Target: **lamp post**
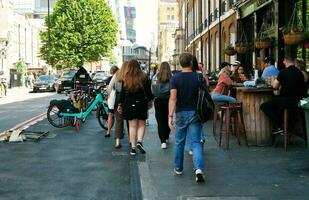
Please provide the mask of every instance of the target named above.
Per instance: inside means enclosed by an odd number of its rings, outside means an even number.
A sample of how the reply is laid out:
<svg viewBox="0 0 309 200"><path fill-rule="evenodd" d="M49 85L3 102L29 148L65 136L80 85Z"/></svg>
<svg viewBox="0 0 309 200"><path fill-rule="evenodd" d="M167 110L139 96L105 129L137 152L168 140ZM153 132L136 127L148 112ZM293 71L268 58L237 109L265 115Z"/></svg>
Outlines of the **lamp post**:
<svg viewBox="0 0 309 200"><path fill-rule="evenodd" d="M47 19L48 23L47 26L48 30L47 28L48 34L48 63L50 63L50 53L51 49L49 48L51 48L50 41L50 0L47 0L48 14L47 16L48 20Z"/></svg>

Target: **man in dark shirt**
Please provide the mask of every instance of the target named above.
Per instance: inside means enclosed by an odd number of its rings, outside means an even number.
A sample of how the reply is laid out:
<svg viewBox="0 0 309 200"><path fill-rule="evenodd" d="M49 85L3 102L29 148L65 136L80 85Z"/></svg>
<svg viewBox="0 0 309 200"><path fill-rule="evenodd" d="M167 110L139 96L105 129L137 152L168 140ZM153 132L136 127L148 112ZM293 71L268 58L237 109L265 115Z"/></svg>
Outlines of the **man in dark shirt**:
<svg viewBox="0 0 309 200"><path fill-rule="evenodd" d="M280 89L280 94L269 101L264 103L260 106L261 110L270 118L272 122L274 127L273 134L277 134L278 133L282 134L283 132L282 128L283 120L283 115L284 109L289 108L297 108L298 101L302 98L306 96L306 89L304 79L304 77L302 73L299 69L295 67L295 60L292 58L286 57L283 62L286 68L282 70L278 73L277 79L272 80L271 84L274 89Z"/></svg>
<svg viewBox="0 0 309 200"><path fill-rule="evenodd" d="M201 141L202 124L199 121L197 117L196 111L198 96L198 90L199 86L198 73L192 70L193 56L188 53L182 53L179 57L179 61L182 68L182 71L178 73L173 76L170 82L171 86L169 104L169 126L172 130L176 127L175 136L175 143L176 147L175 158L175 166L174 170L177 175L181 175L183 171L184 149L185 147L186 137L190 138L191 145L193 153L193 162L195 170L196 178L196 182L204 182L204 174L203 176L204 164L203 149ZM174 113L176 113L175 122L175 127L174 124Z"/></svg>

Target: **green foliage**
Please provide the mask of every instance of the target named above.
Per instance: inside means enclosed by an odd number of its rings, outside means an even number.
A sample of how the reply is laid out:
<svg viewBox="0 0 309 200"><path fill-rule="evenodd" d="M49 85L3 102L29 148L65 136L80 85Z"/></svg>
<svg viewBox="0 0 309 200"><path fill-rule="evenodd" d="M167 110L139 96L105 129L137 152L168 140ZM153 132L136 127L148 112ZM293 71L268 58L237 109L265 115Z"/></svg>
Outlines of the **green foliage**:
<svg viewBox="0 0 309 200"><path fill-rule="evenodd" d="M16 64L16 66L17 72L23 75L24 74L26 70L26 66L24 61L22 60L24 59L19 59L19 60Z"/></svg>
<svg viewBox="0 0 309 200"><path fill-rule="evenodd" d="M105 0L58 0L54 7L54 11L50 16L50 25L48 22L48 17L46 17L45 22L50 28L50 58L49 53L48 31L42 32L41 35L42 43L41 54L42 58L46 60L48 64L63 68L68 68L80 66L87 62L92 62L99 61L102 57L110 55L111 50L116 44L117 24L110 8Z"/></svg>

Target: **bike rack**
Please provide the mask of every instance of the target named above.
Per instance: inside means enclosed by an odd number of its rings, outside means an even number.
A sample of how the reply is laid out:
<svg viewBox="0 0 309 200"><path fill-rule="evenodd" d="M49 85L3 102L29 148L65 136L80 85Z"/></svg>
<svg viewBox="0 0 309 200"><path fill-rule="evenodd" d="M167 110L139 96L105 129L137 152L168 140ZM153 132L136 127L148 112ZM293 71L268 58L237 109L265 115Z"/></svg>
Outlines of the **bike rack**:
<svg viewBox="0 0 309 200"><path fill-rule="evenodd" d="M41 131L37 131L23 130L22 133L23 134L25 135L27 140L29 140L27 139L33 140L37 142L43 137L47 135L50 132L48 131L44 131L46 132Z"/></svg>

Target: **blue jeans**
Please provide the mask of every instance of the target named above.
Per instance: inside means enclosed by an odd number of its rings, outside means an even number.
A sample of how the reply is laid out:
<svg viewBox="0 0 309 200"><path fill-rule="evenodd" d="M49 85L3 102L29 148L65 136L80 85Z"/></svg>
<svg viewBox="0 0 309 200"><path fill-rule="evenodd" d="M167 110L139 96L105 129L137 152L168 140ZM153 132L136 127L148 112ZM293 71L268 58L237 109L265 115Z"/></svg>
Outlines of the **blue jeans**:
<svg viewBox="0 0 309 200"><path fill-rule="evenodd" d="M236 99L230 96L219 94L211 94L211 96L213 100L213 101L224 102L235 103L236 101Z"/></svg>
<svg viewBox="0 0 309 200"><path fill-rule="evenodd" d="M176 113L176 118L175 125L176 123L175 142L175 169L178 171L183 171L184 150L186 141L186 137L189 137L189 141L190 140L193 153L193 164L195 169L199 169L204 170L203 146L203 144L201 143L201 139L202 125L198 120L196 115L196 111L182 111Z"/></svg>

